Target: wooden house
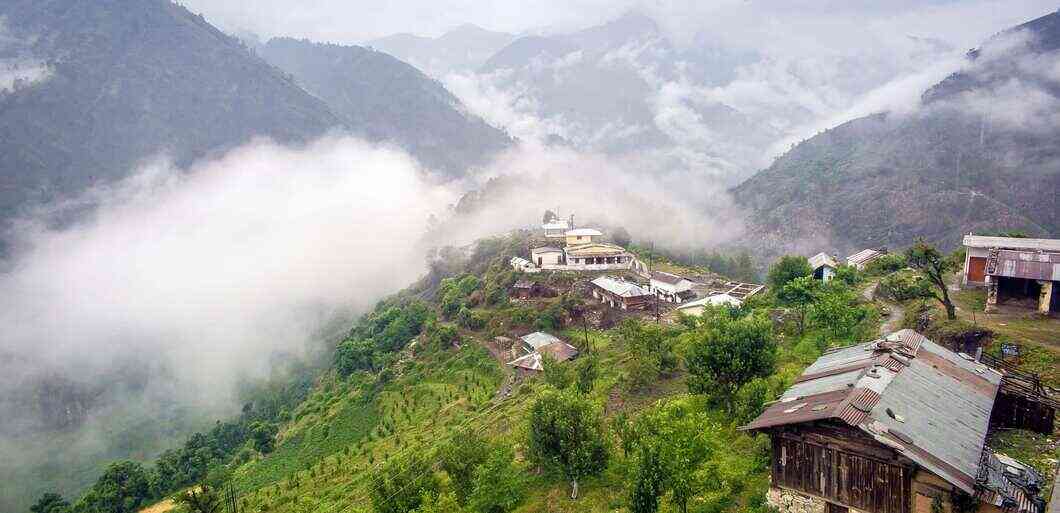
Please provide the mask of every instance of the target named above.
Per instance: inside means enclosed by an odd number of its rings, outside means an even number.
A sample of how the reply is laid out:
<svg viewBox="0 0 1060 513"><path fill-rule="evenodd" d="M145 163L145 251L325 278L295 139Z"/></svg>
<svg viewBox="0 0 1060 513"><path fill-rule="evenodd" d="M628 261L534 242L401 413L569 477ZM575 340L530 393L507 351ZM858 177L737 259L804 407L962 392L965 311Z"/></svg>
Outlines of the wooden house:
<svg viewBox="0 0 1060 513"><path fill-rule="evenodd" d="M577 357L580 353L575 347L550 334L543 332L535 332L520 338L521 349L524 354L508 363L520 376L535 374L543 371L543 358L547 356L558 362L568 361Z"/></svg>
<svg viewBox="0 0 1060 513"><path fill-rule="evenodd" d="M604 276L594 279L591 283L593 296L611 307L624 310L635 309L642 309L651 304L653 294L645 288L639 285L609 276Z"/></svg>
<svg viewBox="0 0 1060 513"><path fill-rule="evenodd" d="M526 300L543 297L549 297L553 295L552 289L540 283L525 279L521 279L514 283L508 295L512 298L522 300Z"/></svg>
<svg viewBox="0 0 1060 513"><path fill-rule="evenodd" d="M1033 469L993 451L986 445L996 398L1003 382L1001 373L965 355L954 353L911 330L902 330L883 339L831 351L808 367L795 384L744 429L769 434L772 444L771 472L773 495L793 494L829 512L912 513L954 512L954 504L978 503L978 512L1042 513L1045 503L1039 496L1043 478Z"/></svg>

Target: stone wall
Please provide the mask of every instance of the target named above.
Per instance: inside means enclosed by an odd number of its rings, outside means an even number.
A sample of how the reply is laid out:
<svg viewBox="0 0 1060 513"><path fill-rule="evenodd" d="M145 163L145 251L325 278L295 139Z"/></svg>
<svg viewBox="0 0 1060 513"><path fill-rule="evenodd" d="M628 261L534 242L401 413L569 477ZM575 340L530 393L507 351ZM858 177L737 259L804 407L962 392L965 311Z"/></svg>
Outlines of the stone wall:
<svg viewBox="0 0 1060 513"><path fill-rule="evenodd" d="M771 487L767 495L767 500L768 504L774 507L781 513L825 513L825 502L821 500L813 498L790 491L774 487Z"/></svg>

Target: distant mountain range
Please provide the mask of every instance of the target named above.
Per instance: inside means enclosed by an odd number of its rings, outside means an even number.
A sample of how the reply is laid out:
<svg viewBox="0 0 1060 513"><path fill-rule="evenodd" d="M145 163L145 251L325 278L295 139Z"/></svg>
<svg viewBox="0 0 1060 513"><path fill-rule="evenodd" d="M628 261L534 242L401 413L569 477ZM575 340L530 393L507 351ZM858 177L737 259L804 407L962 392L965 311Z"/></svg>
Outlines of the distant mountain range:
<svg viewBox="0 0 1060 513"><path fill-rule="evenodd" d="M288 39L273 39L257 49L260 55L276 67L292 74L296 83L331 107L348 127L357 127L371 139L394 141L417 157L430 168L455 176L463 174L470 166L483 163L490 156L512 144L512 140L503 132L485 123L481 118L469 113L457 99L439 83L412 66L387 54L358 46L343 46Z"/></svg>
<svg viewBox="0 0 1060 513"><path fill-rule="evenodd" d="M1060 80L1060 14L1053 13L999 34L968 55L967 66L924 93L920 109L908 115L882 113L850 121L800 143L769 167L735 189L736 200L748 208L750 228L746 240L771 252L835 250L841 253L864 247L909 245L918 236L952 250L964 233L1019 229L1040 237L1060 234Z"/></svg>
<svg viewBox="0 0 1060 513"><path fill-rule="evenodd" d="M0 30L0 220L10 218L22 207L84 190L89 185L126 176L143 160L164 153L181 166L264 135L283 143L308 141L334 129L396 142L445 174L458 175L511 142L507 135L469 114L439 84L403 62L368 49L279 41L263 46L263 59L240 41L222 33L201 17L168 0L8 0L0 5L4 28ZM20 80L4 78L6 70L25 70Z"/></svg>
<svg viewBox="0 0 1060 513"><path fill-rule="evenodd" d="M471 24L464 24L438 37L427 37L404 33L389 36L365 42L366 46L388 53L436 77L442 77L449 72L466 72L478 69L493 55L516 39L516 35L488 30Z"/></svg>

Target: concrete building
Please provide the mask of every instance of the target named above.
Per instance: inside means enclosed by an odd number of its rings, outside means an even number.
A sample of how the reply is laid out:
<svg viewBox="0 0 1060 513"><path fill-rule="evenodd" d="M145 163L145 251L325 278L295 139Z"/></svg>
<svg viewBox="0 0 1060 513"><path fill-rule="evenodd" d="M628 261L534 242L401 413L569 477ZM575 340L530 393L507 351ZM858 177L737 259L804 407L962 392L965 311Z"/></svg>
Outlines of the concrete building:
<svg viewBox="0 0 1060 513"><path fill-rule="evenodd" d="M620 246L604 243L587 243L564 247L565 269L572 270L620 270L629 269L636 258Z"/></svg>
<svg viewBox="0 0 1060 513"><path fill-rule="evenodd" d="M581 228L579 229L572 229L566 232L565 233L565 241L567 246L573 246L599 242L603 235L600 231L590 228Z"/></svg>
<svg viewBox="0 0 1060 513"><path fill-rule="evenodd" d="M540 270L531 262L523 258L519 257L513 257L510 261L511 268L516 271L528 273L534 273Z"/></svg>
<svg viewBox="0 0 1060 513"><path fill-rule="evenodd" d="M507 363L521 375L537 374L543 371L543 356L546 355L559 362L567 361L576 358L580 352L573 346L548 333L542 332L534 332L520 338L521 349L525 354Z"/></svg>
<svg viewBox="0 0 1060 513"><path fill-rule="evenodd" d="M835 258L827 254L822 252L808 259L809 264L813 271L813 277L826 282L831 280L834 276L835 272L839 265Z"/></svg>
<svg viewBox="0 0 1060 513"><path fill-rule="evenodd" d="M742 429L768 434L772 441L771 481L773 488L769 496L775 507L785 513L798 509L806 511L886 513L933 513L939 505L945 513L954 511L955 497L976 498L979 513L1041 513L1045 502L1038 495L1043 486L1042 476L1031 467L992 451L985 442L999 418L995 403L1004 401L1005 379L1002 373L963 354L954 353L911 330L902 330L882 339L828 352L811 365L778 400L768 404L763 414ZM792 508L793 501L775 499L794 496L811 503Z"/></svg>
<svg viewBox="0 0 1060 513"><path fill-rule="evenodd" d="M680 276L663 272L655 271L650 274L650 289L656 294L657 299L673 303L682 303L687 300L694 298L695 295L692 289L695 283Z"/></svg>
<svg viewBox="0 0 1060 513"><path fill-rule="evenodd" d="M531 249L531 261L539 267L562 265L564 264L565 255L563 250L555 247L547 246Z"/></svg>
<svg viewBox="0 0 1060 513"><path fill-rule="evenodd" d="M555 219L550 222L542 224L541 228L546 239L561 241L565 239L565 234L573 228L570 222Z"/></svg>
<svg viewBox="0 0 1060 513"><path fill-rule="evenodd" d="M963 242L966 249L966 256L962 283L967 286L987 288L987 311L995 309L998 304L1021 302L1036 303L1038 311L1043 314L1060 311L1060 293L1056 284L1060 279L1060 240L966 235Z"/></svg>

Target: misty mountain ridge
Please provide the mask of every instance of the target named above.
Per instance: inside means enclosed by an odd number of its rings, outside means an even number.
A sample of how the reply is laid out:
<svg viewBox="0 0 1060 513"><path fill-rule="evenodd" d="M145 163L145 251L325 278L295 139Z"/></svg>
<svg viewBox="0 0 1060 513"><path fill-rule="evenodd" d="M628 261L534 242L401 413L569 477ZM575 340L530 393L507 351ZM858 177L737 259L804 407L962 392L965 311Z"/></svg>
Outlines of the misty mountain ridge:
<svg viewBox="0 0 1060 513"><path fill-rule="evenodd" d="M168 0L82 2L74 0L13 0L0 6L6 29L0 33L0 220L10 219L24 207L74 195L92 185L123 178L145 160L161 154L183 167L263 136L282 143L301 144L338 129L378 141L391 140L448 176L456 176L510 143L506 135L463 111L458 101L435 82L400 61L369 50L308 45L299 56L305 61L294 70L281 70L255 55L244 43L221 32L203 18ZM23 76L18 88L4 86L4 62L16 59ZM281 51L292 44L266 46L267 56L291 65ZM340 67L314 71L311 64ZM314 50L325 54L312 59Z"/></svg>
<svg viewBox="0 0 1060 513"><path fill-rule="evenodd" d="M417 69L387 54L362 47L315 43L285 38L276 38L259 47L258 52L266 61L291 74L300 86L325 102L342 117L347 126L361 127L368 139L393 141L417 157L428 167L453 176L463 175L471 166L484 164L489 157L511 145L513 141L504 133L472 114L443 86Z"/></svg>
<svg viewBox="0 0 1060 513"><path fill-rule="evenodd" d="M866 247L886 246L901 247L920 237L950 249L956 246L964 233L1020 229L1034 236L1055 236L1060 230L1060 124L1060 76L1054 71L1060 59L1060 14L1054 13L1001 33L969 53L965 67L923 93L922 107L909 114L883 113L852 120L800 143L773 164L734 190L737 201L748 207L751 227L746 239L771 252L835 250L842 254Z"/></svg>
<svg viewBox="0 0 1060 513"><path fill-rule="evenodd" d="M390 54L423 70L433 76L439 78L450 72L464 72L477 69L498 51L513 41L517 36L508 33L488 30L469 23L460 25L438 37L434 38L405 33L397 34L367 41L365 45Z"/></svg>

